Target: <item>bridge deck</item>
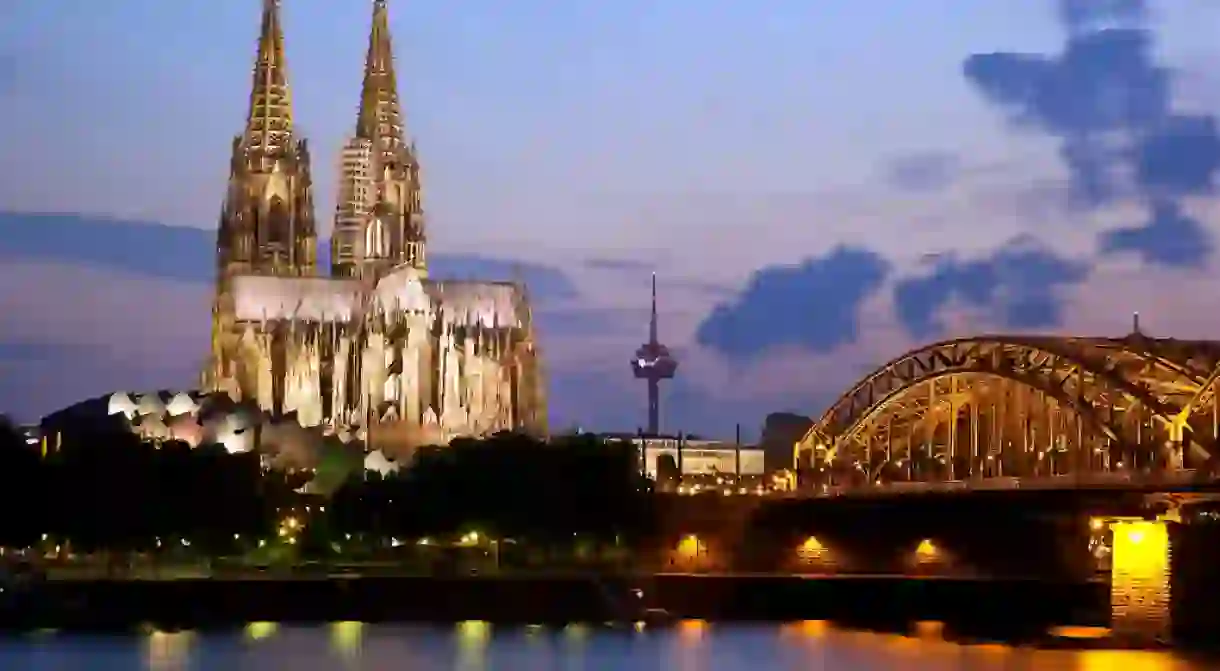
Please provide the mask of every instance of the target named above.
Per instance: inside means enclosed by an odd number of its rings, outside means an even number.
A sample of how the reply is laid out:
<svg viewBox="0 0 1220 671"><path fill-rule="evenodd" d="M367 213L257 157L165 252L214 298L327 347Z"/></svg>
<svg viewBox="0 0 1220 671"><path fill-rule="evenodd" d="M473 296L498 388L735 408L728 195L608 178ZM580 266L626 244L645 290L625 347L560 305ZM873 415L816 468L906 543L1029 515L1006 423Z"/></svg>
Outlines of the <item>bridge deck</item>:
<svg viewBox="0 0 1220 671"><path fill-rule="evenodd" d="M1181 469L1172 471L1141 473L1087 473L1033 478L999 477L981 479L932 482L897 482L869 485L819 485L776 494L780 497L788 498L887 497L931 493L946 493L980 491L1034 491L1115 490L1139 492L1180 491L1220 488L1220 481L1206 472L1193 469Z"/></svg>

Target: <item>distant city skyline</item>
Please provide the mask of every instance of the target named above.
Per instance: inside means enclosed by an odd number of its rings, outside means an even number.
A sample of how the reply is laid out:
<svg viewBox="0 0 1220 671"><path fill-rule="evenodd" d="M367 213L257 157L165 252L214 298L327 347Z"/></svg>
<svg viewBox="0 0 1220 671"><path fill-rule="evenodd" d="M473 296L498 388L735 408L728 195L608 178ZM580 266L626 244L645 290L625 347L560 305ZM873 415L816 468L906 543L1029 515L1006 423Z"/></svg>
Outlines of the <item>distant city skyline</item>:
<svg viewBox="0 0 1220 671"><path fill-rule="evenodd" d="M682 362L682 373L664 393L665 427L729 438L736 423L755 429L769 410L816 415L862 374L920 342L981 332L1020 331L1122 335L1138 310L1148 334L1217 338L1214 238L1220 223L1214 192L1220 160L1215 117L1220 114L1220 8L1184 0L1108 3L933 0L905 6L874 0L841 7L782 1L760 6L715 2L685 9L630 0L597 7L532 0L512 4L389 0L407 128L420 150L434 269L443 276L511 276L519 265L537 298L542 343L552 379L552 426L631 431L645 421L645 399L627 358L648 332L648 278L656 270L663 289L661 338ZM0 384L0 409L24 419L115 390L193 387L206 342L215 237L231 138L242 129L258 22L259 0L183 3L125 0L100 16L81 0L51 0L0 8L0 222ZM330 234L339 151L355 117L369 12L366 2L283 0L287 55L298 125L312 145L318 225Z"/></svg>

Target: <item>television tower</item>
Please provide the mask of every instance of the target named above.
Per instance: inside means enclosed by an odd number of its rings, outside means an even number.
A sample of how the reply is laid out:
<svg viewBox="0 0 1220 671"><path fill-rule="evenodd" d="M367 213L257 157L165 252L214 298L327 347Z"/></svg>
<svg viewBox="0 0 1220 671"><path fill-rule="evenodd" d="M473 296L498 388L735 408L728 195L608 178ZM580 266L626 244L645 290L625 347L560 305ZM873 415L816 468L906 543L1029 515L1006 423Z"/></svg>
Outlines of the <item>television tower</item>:
<svg viewBox="0 0 1220 671"><path fill-rule="evenodd" d="M649 340L637 349L631 364L635 378L647 380L648 398L648 415L647 432L650 436L659 434L660 426L660 410L659 381L674 378L678 364L666 347L659 342L657 304L656 274L654 271L652 278L651 311L649 330Z"/></svg>

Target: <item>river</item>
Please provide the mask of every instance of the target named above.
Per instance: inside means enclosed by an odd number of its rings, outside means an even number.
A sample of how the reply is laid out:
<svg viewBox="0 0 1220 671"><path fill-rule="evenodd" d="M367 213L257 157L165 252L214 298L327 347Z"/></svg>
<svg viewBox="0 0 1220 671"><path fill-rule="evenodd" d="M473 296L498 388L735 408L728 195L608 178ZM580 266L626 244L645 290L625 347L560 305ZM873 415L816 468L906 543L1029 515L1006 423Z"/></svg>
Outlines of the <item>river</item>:
<svg viewBox="0 0 1220 671"><path fill-rule="evenodd" d="M935 631L907 636L837 630L818 621L781 625L719 625L688 621L664 628L571 626L565 627L496 627L476 621L441 627L339 623L323 626L278 626L272 623L252 623L243 630L219 632L149 632L144 635L88 636L51 632L0 638L0 669L28 671L179 671L279 671L379 670L396 671L693 671L886 671L983 670L1190 671L1220 668L1210 662L1190 661L1170 653L1147 652L1034 650L993 644L961 645L947 642Z"/></svg>

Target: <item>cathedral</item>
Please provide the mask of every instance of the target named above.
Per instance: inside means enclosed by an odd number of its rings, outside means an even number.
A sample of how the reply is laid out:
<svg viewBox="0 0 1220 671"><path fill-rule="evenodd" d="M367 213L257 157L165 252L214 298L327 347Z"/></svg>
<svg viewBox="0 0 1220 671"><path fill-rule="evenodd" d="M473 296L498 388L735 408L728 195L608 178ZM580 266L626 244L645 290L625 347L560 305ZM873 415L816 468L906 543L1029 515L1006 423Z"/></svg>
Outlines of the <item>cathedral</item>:
<svg viewBox="0 0 1220 671"><path fill-rule="evenodd" d="M545 389L525 286L516 282L436 281L428 279L426 223L421 195L420 166L415 146L407 138L397 89L386 0L375 0L354 135L343 145L328 274L319 272L309 145L295 132L292 99L285 59L279 0L265 0L245 130L233 140L230 174L217 237L217 276L210 356L203 372L203 388L257 406L273 417L293 418L303 426L349 436L394 435L424 437L409 440L443 444L458 436L480 436L504 430L545 433Z"/></svg>

